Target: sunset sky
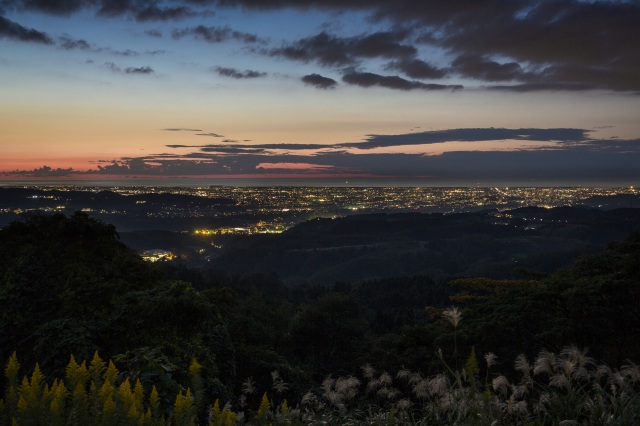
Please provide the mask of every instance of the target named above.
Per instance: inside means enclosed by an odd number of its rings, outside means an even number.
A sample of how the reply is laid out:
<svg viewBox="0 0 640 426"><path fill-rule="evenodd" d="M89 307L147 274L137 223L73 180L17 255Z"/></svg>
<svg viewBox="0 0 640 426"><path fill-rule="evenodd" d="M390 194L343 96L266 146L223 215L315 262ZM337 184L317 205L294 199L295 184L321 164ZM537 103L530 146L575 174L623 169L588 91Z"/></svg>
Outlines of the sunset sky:
<svg viewBox="0 0 640 426"><path fill-rule="evenodd" d="M130 177L227 176L386 177L481 181L591 182L640 185L640 5L639 1L409 0L0 0L0 179L46 178L87 179L102 176Z"/></svg>

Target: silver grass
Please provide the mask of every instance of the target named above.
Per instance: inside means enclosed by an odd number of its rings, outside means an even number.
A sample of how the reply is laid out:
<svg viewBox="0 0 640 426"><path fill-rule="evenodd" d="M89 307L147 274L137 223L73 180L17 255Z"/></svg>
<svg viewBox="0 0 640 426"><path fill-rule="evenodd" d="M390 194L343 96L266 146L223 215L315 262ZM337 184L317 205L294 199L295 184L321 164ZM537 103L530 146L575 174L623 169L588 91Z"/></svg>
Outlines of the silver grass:
<svg viewBox="0 0 640 426"><path fill-rule="evenodd" d="M441 399L441 401L446 399L449 405L447 406L453 408L458 411L459 415L465 416L469 410L470 406L469 399L462 397L460 399L460 395L455 395L459 398L454 399L453 395L448 395ZM454 402L456 404L454 407Z"/></svg>
<svg viewBox="0 0 640 426"><path fill-rule="evenodd" d="M289 386L282 378L277 370L275 370L271 372L271 378L273 381L273 385L272 389L281 394L289 390Z"/></svg>
<svg viewBox="0 0 640 426"><path fill-rule="evenodd" d="M405 380L408 381L411 379L412 375L411 371L405 368L403 368L397 372L396 377L397 378L401 380Z"/></svg>
<svg viewBox="0 0 640 426"><path fill-rule="evenodd" d="M346 384L344 385L350 388L355 388L359 387L361 383L360 380L353 376L349 376L349 377L340 382Z"/></svg>
<svg viewBox="0 0 640 426"><path fill-rule="evenodd" d="M497 364L497 357L494 353L490 352L486 354L485 353L484 357L486 364L489 369Z"/></svg>
<svg viewBox="0 0 640 426"><path fill-rule="evenodd" d="M399 389L391 387L393 388L389 388L387 395L387 398L392 401L397 399L400 395L401 393Z"/></svg>
<svg viewBox="0 0 640 426"><path fill-rule="evenodd" d="M380 375L379 380L380 384L383 386L389 386L391 385L393 380L391 376L386 372L384 372Z"/></svg>
<svg viewBox="0 0 640 426"><path fill-rule="evenodd" d="M410 385L414 385L419 382L423 380L421 373L413 373L410 378L408 382Z"/></svg>
<svg viewBox="0 0 640 426"><path fill-rule="evenodd" d="M549 385L560 389L565 389L569 390L571 387L571 385L568 379L564 374L560 373L559 373L550 377L549 381Z"/></svg>
<svg viewBox="0 0 640 426"><path fill-rule="evenodd" d="M411 408L412 404L411 400L407 398L402 398L404 399L401 399L397 402L396 407L399 412L402 412L407 410Z"/></svg>
<svg viewBox="0 0 640 426"><path fill-rule="evenodd" d="M271 373L273 384L272 389L276 391L279 394L286 392L289 388L288 384L282 379L278 371L273 371Z"/></svg>
<svg viewBox="0 0 640 426"><path fill-rule="evenodd" d="M317 403L317 399L315 395L310 391L306 393L305 393L302 398L301 403L302 406L315 406Z"/></svg>
<svg viewBox="0 0 640 426"><path fill-rule="evenodd" d="M609 385L610 391L614 398L617 396L618 390L618 389L615 384L611 383L609 383Z"/></svg>
<svg viewBox="0 0 640 426"><path fill-rule="evenodd" d="M582 365L578 365L576 369L574 371L572 375L572 377L576 380L585 380L585 381L589 380L591 376L589 372L586 367Z"/></svg>
<svg viewBox="0 0 640 426"><path fill-rule="evenodd" d="M255 394L256 390L255 382L253 381L252 377L249 377L243 382L242 387L242 392L245 394L251 394L249 395Z"/></svg>
<svg viewBox="0 0 640 426"><path fill-rule="evenodd" d="M526 384L521 384L517 386L513 386L512 391L514 396L518 398L522 398L528 395L529 393L530 388L531 387Z"/></svg>
<svg viewBox="0 0 640 426"><path fill-rule="evenodd" d="M239 403L240 408L244 408L246 405L246 393L245 395L244 393L240 395L238 405Z"/></svg>
<svg viewBox="0 0 640 426"><path fill-rule="evenodd" d="M524 401L516 399L515 395L512 395L504 402L499 403L499 408L504 412L510 415L523 415L527 414L527 403Z"/></svg>
<svg viewBox="0 0 640 426"><path fill-rule="evenodd" d="M503 395L507 395L507 391L510 386L509 380L503 375L499 375L492 380L492 385L494 390L496 391L500 391Z"/></svg>
<svg viewBox="0 0 640 426"><path fill-rule="evenodd" d="M624 376L618 371L614 371L609 376L608 384L613 387L617 387L618 389L622 389L626 388L626 382L625 384Z"/></svg>
<svg viewBox="0 0 640 426"><path fill-rule="evenodd" d="M380 387L380 383L378 379L371 379L367 384L367 390L370 391L374 391Z"/></svg>
<svg viewBox="0 0 640 426"><path fill-rule="evenodd" d="M376 372L376 370L368 363L361 366L362 373L363 371L363 376L367 379L372 379Z"/></svg>
<svg viewBox="0 0 640 426"><path fill-rule="evenodd" d="M385 399L388 398L389 390L391 390L387 387L381 387L377 392L378 397Z"/></svg>
<svg viewBox="0 0 640 426"><path fill-rule="evenodd" d="M457 307L453 306L443 311L443 317L452 324L454 328L457 328L462 318L462 312Z"/></svg>
<svg viewBox="0 0 640 426"><path fill-rule="evenodd" d="M329 392L325 394L327 398L333 405L338 406L342 405L343 401L342 399L342 395L336 392L332 391Z"/></svg>
<svg viewBox="0 0 640 426"><path fill-rule="evenodd" d="M554 367L556 363L556 357L554 353L547 351L541 351L536 359L534 363L534 367L533 371L534 375L546 374L550 376L554 374Z"/></svg>
<svg viewBox="0 0 640 426"><path fill-rule="evenodd" d="M429 393L432 395L442 396L448 393L448 381L446 377L442 374L438 374L438 375L428 379L428 385Z"/></svg>
<svg viewBox="0 0 640 426"><path fill-rule="evenodd" d="M527 375L530 374L532 368L529 362L524 354L519 354L516 358L514 365L515 370Z"/></svg>
<svg viewBox="0 0 640 426"><path fill-rule="evenodd" d="M387 413L383 412L379 412L372 415L368 417L369 424L384 424L388 419L388 417Z"/></svg>
<svg viewBox="0 0 640 426"><path fill-rule="evenodd" d="M577 366L574 360L570 359L564 359L560 361L560 368L563 374L568 378L572 377L575 370Z"/></svg>
<svg viewBox="0 0 640 426"><path fill-rule="evenodd" d="M593 364L594 362L593 358L586 356L589 348L585 348L582 350L578 349L576 346L572 345L564 348L561 352L561 356L565 357L570 359L580 366L588 366Z"/></svg>
<svg viewBox="0 0 640 426"><path fill-rule="evenodd" d="M274 390L279 394L281 394L287 391L289 388L288 384L281 380L273 384L273 390Z"/></svg>
<svg viewBox="0 0 640 426"><path fill-rule="evenodd" d="M292 419L297 419L301 417L301 410L298 408L293 408L295 409L290 409L286 417Z"/></svg>
<svg viewBox="0 0 640 426"><path fill-rule="evenodd" d="M327 394L331 392L334 384L335 383L335 379L333 379L329 374L323 381L321 385L325 393L327 393Z"/></svg>
<svg viewBox="0 0 640 426"><path fill-rule="evenodd" d="M626 377L634 384L640 381L640 365L634 363L629 360L628 359L621 369L621 372L624 377Z"/></svg>
<svg viewBox="0 0 640 426"><path fill-rule="evenodd" d="M539 403L542 405L546 405L550 403L552 400L552 399L551 395L547 392L543 392L540 397L539 399ZM546 411L546 409L543 410Z"/></svg>
<svg viewBox="0 0 640 426"><path fill-rule="evenodd" d="M605 391L601 385L599 383L595 382L593 383L592 383L591 387L597 395L604 393Z"/></svg>
<svg viewBox="0 0 640 426"><path fill-rule="evenodd" d="M534 382L531 376L527 375L520 381L519 385L512 385L511 387L512 395L516 398L523 399L528 396L534 387Z"/></svg>
<svg viewBox="0 0 640 426"><path fill-rule="evenodd" d="M447 411L453 406L454 402L452 395L448 394L444 394L443 396L438 399L438 404L439 408L443 411Z"/></svg>
<svg viewBox="0 0 640 426"><path fill-rule="evenodd" d="M413 385L412 390L413 393L417 398L422 399L426 399L429 395L429 384L428 380L422 379Z"/></svg>
<svg viewBox="0 0 640 426"><path fill-rule="evenodd" d="M528 412L528 406L526 401L522 400L516 403L514 407L514 412L515 412L521 415L526 415Z"/></svg>
<svg viewBox="0 0 640 426"><path fill-rule="evenodd" d="M608 378L611 375L612 371L610 367L608 366L603 364L603 365L598 366L594 375L594 378L599 381L606 377Z"/></svg>
<svg viewBox="0 0 640 426"><path fill-rule="evenodd" d="M341 395L344 400L350 400L356 397L358 393L358 389L360 382L356 377L350 376L346 378L338 378L334 383L334 387L337 393Z"/></svg>

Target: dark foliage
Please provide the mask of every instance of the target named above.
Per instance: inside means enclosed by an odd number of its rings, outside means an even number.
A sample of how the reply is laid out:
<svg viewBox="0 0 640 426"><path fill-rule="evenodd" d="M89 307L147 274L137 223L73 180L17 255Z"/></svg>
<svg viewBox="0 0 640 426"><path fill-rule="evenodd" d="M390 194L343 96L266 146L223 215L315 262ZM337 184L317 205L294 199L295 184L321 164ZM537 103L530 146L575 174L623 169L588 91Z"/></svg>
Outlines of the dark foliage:
<svg viewBox="0 0 640 426"><path fill-rule="evenodd" d="M358 375L361 364L370 363L381 371L404 367L427 374L443 370L436 353L440 347L453 364L463 365L473 345L479 354L491 351L510 361L523 351L531 357L542 348L559 351L568 344L591 348L590 354L616 367L627 359L640 360L640 233L610 245L606 252L581 258L570 270L546 274L519 269L526 279L464 278L448 283L441 276L420 274L356 281L344 281L288 286L272 272L228 275L220 270L190 269L183 264L150 265L119 241L115 228L78 212L69 218L62 215L31 215L0 230L0 355L6 360L15 349L26 367L39 362L45 373L59 374L73 352L77 359L90 359L95 350L115 360L123 373L140 379L147 389L155 383L164 401L172 400L179 388L189 386L187 367L193 357L200 362L207 397L230 400L242 392L241 383L251 376L258 389L271 389L272 398L298 397L328 375ZM328 221L306 224L295 231L306 237L315 231L320 245L324 226L336 225L335 232L351 236L357 231L365 238L369 225L395 235L408 225L391 218L370 217L355 228ZM439 258L438 262L462 262L467 248L459 241L446 238L446 230L439 230L438 237L424 244L436 255L443 247L458 252L458 260ZM455 331L442 317L442 310L454 303L462 309L462 321ZM288 385L275 395L271 375L275 370ZM484 248L497 243L478 234L473 241ZM249 394L247 402L257 407L260 395ZM512 251L525 242L508 239ZM303 244L294 238L286 244ZM437 214L432 221L445 220Z"/></svg>

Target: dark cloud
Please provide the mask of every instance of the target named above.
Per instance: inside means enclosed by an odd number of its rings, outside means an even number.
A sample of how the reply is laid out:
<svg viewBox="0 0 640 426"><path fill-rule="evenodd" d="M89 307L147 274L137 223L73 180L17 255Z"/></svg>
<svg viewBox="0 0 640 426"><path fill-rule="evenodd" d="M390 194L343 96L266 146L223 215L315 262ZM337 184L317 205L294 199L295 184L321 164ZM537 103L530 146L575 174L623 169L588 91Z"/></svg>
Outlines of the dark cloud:
<svg viewBox="0 0 640 426"><path fill-rule="evenodd" d="M362 153L354 154L338 151L326 151L313 156L291 153L274 155L260 146L243 149L233 146L211 147L205 152L195 152L180 156L159 155L124 159L99 168L101 173L117 174L164 175L243 174L268 173L268 170L257 170L260 164L308 164L310 169L324 168L333 170L337 173L361 174L367 176L406 177L429 176L442 181L463 181L469 183L498 182L504 183L554 181L558 183L567 182L622 181L633 182L640 178L640 172L637 167L640 156L640 140L625 142L631 149L620 151L609 141L588 141L586 145L560 147L553 149L543 149L512 151L491 151L451 152L440 155ZM590 147L598 144L609 147L603 150ZM456 128L446 132L456 133Z"/></svg>
<svg viewBox="0 0 640 426"><path fill-rule="evenodd" d="M71 168L58 168L54 169L48 166L44 165L44 166L30 170L18 170L2 173L8 175L18 175L32 177L52 178L55 177L64 177L69 176L78 172Z"/></svg>
<svg viewBox="0 0 640 426"><path fill-rule="evenodd" d="M193 10L188 7L183 6L177 7L160 8L154 5L151 5L135 11L135 19L140 22L151 21L158 21L177 20L193 16L196 14Z"/></svg>
<svg viewBox="0 0 640 426"><path fill-rule="evenodd" d="M117 55L122 56L129 56L127 57L139 56L140 54L139 52L129 49L123 50L119 50L107 49L111 52Z"/></svg>
<svg viewBox="0 0 640 426"><path fill-rule="evenodd" d="M112 71L112 72L119 73L123 72L127 74L151 74L155 72L151 67L147 66L139 67L128 67L123 70L122 68L113 62L106 62L102 65L106 68Z"/></svg>
<svg viewBox="0 0 640 426"><path fill-rule="evenodd" d="M211 132L209 133L198 133L195 135L200 136L206 136L210 137L221 138L225 136L215 133L211 133Z"/></svg>
<svg viewBox="0 0 640 426"><path fill-rule="evenodd" d="M326 148L331 148L331 145L311 144L282 143L277 144L266 144L244 145L234 145L234 147L239 148L256 148L256 147L267 150L288 150L292 151L299 150L316 150Z"/></svg>
<svg viewBox="0 0 640 426"><path fill-rule="evenodd" d="M273 49L268 53L272 56L280 56L288 59L306 62L314 61L326 66L340 66L357 64L360 58L411 58L417 53L417 49L413 46L399 43L408 35L403 31L397 32L381 32L349 38L341 38L322 32L314 36L301 39L282 47Z"/></svg>
<svg viewBox="0 0 640 426"><path fill-rule="evenodd" d="M201 132L203 131L199 129L185 128L165 128L164 131L168 131L177 132L181 131L192 132Z"/></svg>
<svg viewBox="0 0 640 426"><path fill-rule="evenodd" d="M179 39L188 36L193 36L194 38L201 39L209 43L220 43L232 40L240 41L246 43L254 43L263 42L254 34L246 33L233 30L228 27L207 27L203 25L199 25L191 28L176 29L172 31L172 37L175 39Z"/></svg>
<svg viewBox="0 0 640 426"><path fill-rule="evenodd" d="M86 6L92 5L95 2L84 0L25 0L23 1L19 1L9 2L16 4L20 7L31 10L35 10L46 13L57 15L68 15L77 12Z"/></svg>
<svg viewBox="0 0 640 426"><path fill-rule="evenodd" d="M334 80L330 78L321 76L321 75L314 73L315 74L305 75L301 79L305 84L314 86L321 89L332 89L336 87L338 83Z"/></svg>
<svg viewBox="0 0 640 426"><path fill-rule="evenodd" d="M403 90L440 88L423 81L455 76L477 80L482 88L520 92L560 90L567 91L606 90L640 93L640 50L637 46L640 35L640 3L636 1L606 1L556 0L552 1L504 0L464 0L460 2L400 0L176 0L161 2L150 0L0 0L0 7L6 10L33 11L57 15L68 15L86 10L107 17L127 17L140 22L176 20L205 13L203 8L233 7L261 11L290 8L312 13L314 9L336 13L358 11L372 22L391 29L349 37L341 37L325 31L308 37L285 41L279 47L259 50L261 53L294 61L311 62L333 68L356 67L362 72L345 74L346 82L366 87L381 86ZM174 30L171 35L177 39L189 36L213 43L236 41L250 44L267 43L256 35L221 27L202 25ZM49 35L0 16L0 37L31 42L54 44ZM373 60L385 60L387 70L399 73L413 81L373 74L367 64ZM65 49L88 49L81 41L70 38L59 45ZM437 51L437 62L422 53ZM145 33L157 37L163 35L155 29Z"/></svg>
<svg viewBox="0 0 640 426"><path fill-rule="evenodd" d="M246 70L243 72L233 68L217 67L213 70L222 76L231 77L237 79L245 79L265 77L267 74L266 72L262 72L251 70Z"/></svg>
<svg viewBox="0 0 640 426"><path fill-rule="evenodd" d="M346 83L363 87L369 87L376 86L405 91L412 90L458 90L464 87L461 85L451 85L431 84L423 83L419 81L412 81L404 79L398 76L384 76L368 72L362 72L350 71L343 75L342 80Z"/></svg>
<svg viewBox="0 0 640 426"><path fill-rule="evenodd" d="M350 52L353 56L360 57L374 58L378 57L389 58L408 58L417 55L417 50L414 46L400 43L407 37L409 33L405 31L398 31L396 32L379 32L347 40L347 46Z"/></svg>
<svg viewBox="0 0 640 426"><path fill-rule="evenodd" d="M152 37L156 38L160 38L163 36L161 31L159 30L148 30L144 33Z"/></svg>
<svg viewBox="0 0 640 426"><path fill-rule="evenodd" d="M640 91L640 52L636 42L640 37L640 3L633 1L587 1L563 0L530 2L525 0L469 0L460 2L397 0L312 0L301 2L294 0L221 0L213 2L220 7L241 7L261 10L291 8L306 10L313 8L334 11L357 10L369 13L372 21L396 23L412 33L406 39L413 39L440 49L457 58L452 66L460 75L488 82L512 81L518 85L514 90L590 90L599 89L636 92ZM342 39L322 33L313 37L302 39L275 50L270 53L293 60L314 61L329 66L355 65L358 54L350 49L349 39ZM414 78L438 78L434 76L421 77L418 73L412 74L408 61L415 59L407 48L401 61L396 55L392 68ZM391 37L387 37L387 48L398 40ZM382 51L376 55L383 58Z"/></svg>
<svg viewBox="0 0 640 426"><path fill-rule="evenodd" d="M102 65L106 68L112 71L113 72L120 72L123 70L113 62L106 62Z"/></svg>
<svg viewBox="0 0 640 426"><path fill-rule="evenodd" d="M227 146L212 146L210 147L204 148L199 152L190 154L190 156L198 158L201 157L204 153L217 155L218 154L237 154L241 155L254 154L265 154L266 150L262 148L258 147L249 147Z"/></svg>
<svg viewBox="0 0 640 426"><path fill-rule="evenodd" d="M394 61L387 64L386 69L399 71L412 78L423 79L439 79L445 77L447 73L446 70L435 67L420 59L406 59L401 61Z"/></svg>
<svg viewBox="0 0 640 426"><path fill-rule="evenodd" d="M279 48L273 49L269 52L271 56L280 56L288 59L306 62L315 61L323 65L331 66L352 64L354 59L348 55L342 42L336 38L329 35L324 32L318 35L300 40L295 43Z"/></svg>
<svg viewBox="0 0 640 426"><path fill-rule="evenodd" d="M518 129L496 128L464 128L393 135L368 135L368 139L364 142L340 144L344 147L354 147L363 149L407 145L420 145L459 141L472 142L508 140L575 142L589 141L589 130L570 128L556 128L546 129L528 128Z"/></svg>
<svg viewBox="0 0 640 426"><path fill-rule="evenodd" d="M156 1L146 0L100 0L97 13L102 16L108 17L129 16L133 17L138 22L178 20L197 15L189 6L159 7ZM92 3L89 0L85 3Z"/></svg>
<svg viewBox="0 0 640 426"><path fill-rule="evenodd" d="M506 128L462 128L391 135L368 135L365 141L359 142L341 143L332 145L318 144L284 143L256 144L234 144L232 148L241 150L258 148L263 150L272 151L276 150L283 151L313 150L322 151L342 152L346 149L353 148L365 150L375 148L409 145L424 145L448 142L474 142L512 140L546 142L557 142L559 148L571 145L576 147L593 146L606 146L597 144L589 135L592 130L573 128L551 128L547 129L531 128L510 129ZM185 145L165 145L172 148L196 148L203 152L210 152L219 150L226 145ZM619 139L614 142L609 142L607 146L632 146ZM223 137L214 133L205 133L200 135ZM164 129L175 131L191 131L191 129ZM238 142L228 139L221 142Z"/></svg>
<svg viewBox="0 0 640 426"><path fill-rule="evenodd" d="M640 153L640 139L632 140L623 140L616 137L605 140L591 140L582 142L570 141L566 141L561 144L560 149L585 150L596 152L608 152L622 154L636 154Z"/></svg>
<svg viewBox="0 0 640 426"><path fill-rule="evenodd" d="M45 33L32 29L27 28L0 15L0 38L8 38L18 40L25 42L31 42L47 44L53 44L53 40Z"/></svg>
<svg viewBox="0 0 640 426"><path fill-rule="evenodd" d="M596 88L590 85L574 83L569 83L543 82L541 83L529 83L505 85L493 85L485 86L486 89L501 91L523 92L546 91L584 91Z"/></svg>
<svg viewBox="0 0 640 426"><path fill-rule="evenodd" d="M474 54L466 54L460 56L453 61L452 66L454 71L464 76L491 82L500 81L511 81L521 79L525 77L521 66L515 62L499 63Z"/></svg>
<svg viewBox="0 0 640 426"><path fill-rule="evenodd" d="M93 50L92 46L84 39L72 39L69 35L65 35L60 37L59 42L59 46L64 49L67 50L79 49L84 50Z"/></svg>
<svg viewBox="0 0 640 426"><path fill-rule="evenodd" d="M404 177L429 176L440 182L455 182L487 184L495 182L512 185L518 182L564 184L568 182L586 184L593 182L634 183L640 178L640 139L628 140L613 139L599 140L589 138L590 130L571 128L539 129L478 128L474 129L455 129L398 135L370 135L366 141L358 143L330 145L310 144L272 144L168 145L169 148L194 148L185 154L163 153L99 162L97 172L81 172L70 169L52 169L46 166L35 170L10 172L5 174L47 177L89 173L120 175L171 176L254 174L280 173L293 164L292 172L301 173L317 171L339 174L344 173L367 176ZM553 146L506 151L482 151L452 152L436 155L379 153L363 150L354 153L354 149L413 144L426 144L453 141L482 141L507 139L556 142ZM195 129L175 128L166 131L192 131ZM315 153L302 154L302 150L315 150Z"/></svg>
<svg viewBox="0 0 640 426"><path fill-rule="evenodd" d="M142 66L144 67L128 67L125 69L125 73L130 74L150 74L154 73L154 71L151 67L147 66Z"/></svg>

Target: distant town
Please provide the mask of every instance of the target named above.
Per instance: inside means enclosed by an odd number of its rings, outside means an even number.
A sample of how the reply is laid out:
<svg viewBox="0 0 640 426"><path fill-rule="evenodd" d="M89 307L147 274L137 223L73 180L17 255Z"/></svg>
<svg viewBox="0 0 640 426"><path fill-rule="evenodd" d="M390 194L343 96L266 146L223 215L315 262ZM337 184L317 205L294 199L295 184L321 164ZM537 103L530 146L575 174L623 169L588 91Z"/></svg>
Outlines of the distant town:
<svg viewBox="0 0 640 426"><path fill-rule="evenodd" d="M0 227L27 214L42 213L61 213L69 216L79 211L116 227L124 242L136 250L148 261L183 259L200 264L218 257L234 238L262 234L280 234L300 223L319 218L327 219L374 213L435 213L445 215L469 212L490 212L494 224L512 223L508 211L524 207L550 208L564 206L578 206L608 210L619 208L640 207L640 191L633 187L619 188L550 187L540 188L480 187L443 188L439 187L254 187L215 186L187 187L130 186L114 187L51 186L18 186L12 187L0 187ZM522 223L523 228L537 227L542 224Z"/></svg>
<svg viewBox="0 0 640 426"><path fill-rule="evenodd" d="M35 186L15 188L3 188L5 192L10 189L27 191L23 200L13 198L13 202L3 199L0 187L0 213L15 214L37 210L42 211L70 213L77 210L98 214L103 217L142 213L151 219L222 218L242 218L241 223L230 226L191 229L194 233L203 235L228 234L279 233L302 221L319 217L337 217L361 213L400 212L455 213L493 209L503 210L526 206L549 207L581 205L587 202L590 207L608 207L592 202L599 197L625 196L610 207L640 207L636 205L628 205L640 191L634 187L620 188L547 187L543 188L473 187L448 188L406 187L245 187L221 186L193 187L176 187L138 186L130 187ZM81 197L87 205L80 205L74 194L80 192L96 194L110 192L130 199L134 204L113 203L105 206L94 197ZM164 202L143 198L150 194L189 196L189 202L180 203L183 199L166 198ZM212 200L226 200L219 203L193 203L194 197ZM26 190L37 190L37 195Z"/></svg>

